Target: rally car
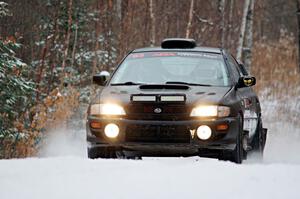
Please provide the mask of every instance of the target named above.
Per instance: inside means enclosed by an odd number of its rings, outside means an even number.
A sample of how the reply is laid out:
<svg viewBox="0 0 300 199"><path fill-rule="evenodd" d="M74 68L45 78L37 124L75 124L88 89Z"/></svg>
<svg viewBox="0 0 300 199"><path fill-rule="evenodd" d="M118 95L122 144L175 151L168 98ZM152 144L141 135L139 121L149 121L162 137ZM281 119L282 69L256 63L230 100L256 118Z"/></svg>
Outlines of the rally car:
<svg viewBox="0 0 300 199"><path fill-rule="evenodd" d="M192 156L197 155L222 159L240 163L247 158L247 152L251 150L257 152L262 156L265 144L267 129L263 128L260 101L251 87L256 84L256 79L248 73L243 65L238 63L235 59L227 50L219 48L198 47L193 39L184 39L176 38L163 40L160 47L143 48L131 51L122 61L111 75L105 71L93 77L94 83L104 87L88 108L87 126L88 158L127 158L147 156Z"/></svg>

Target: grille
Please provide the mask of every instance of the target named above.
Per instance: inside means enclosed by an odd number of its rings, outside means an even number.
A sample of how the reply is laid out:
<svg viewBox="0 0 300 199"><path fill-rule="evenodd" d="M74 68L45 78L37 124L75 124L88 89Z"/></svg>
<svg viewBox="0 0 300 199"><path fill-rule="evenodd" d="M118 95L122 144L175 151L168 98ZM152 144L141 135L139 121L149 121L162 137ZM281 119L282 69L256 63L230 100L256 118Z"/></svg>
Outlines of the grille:
<svg viewBox="0 0 300 199"><path fill-rule="evenodd" d="M187 128L183 126L169 126L147 125L131 125L126 128L126 134L125 138L127 142L139 142L160 143L189 143L190 141L190 134Z"/></svg>
<svg viewBox="0 0 300 199"><path fill-rule="evenodd" d="M128 119L149 120L171 120L169 121L183 120L188 118L188 112L187 108L185 104L165 104L161 103L145 104L134 103L130 105L127 108L126 112L128 112L128 116L127 114ZM161 113L156 113L153 111L157 108L161 109Z"/></svg>

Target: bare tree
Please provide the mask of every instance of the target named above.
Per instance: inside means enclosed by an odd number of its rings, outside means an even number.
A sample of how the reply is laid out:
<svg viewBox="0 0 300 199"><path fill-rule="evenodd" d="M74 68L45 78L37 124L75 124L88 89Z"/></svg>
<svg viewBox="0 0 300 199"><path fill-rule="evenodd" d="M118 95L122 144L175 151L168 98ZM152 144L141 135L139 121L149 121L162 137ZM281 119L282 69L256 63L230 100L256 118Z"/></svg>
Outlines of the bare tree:
<svg viewBox="0 0 300 199"><path fill-rule="evenodd" d="M73 0L68 0L68 24L67 31L65 37L64 49L63 56L62 64L61 68L62 66L62 71L64 71L65 66L66 65L66 61L68 56L68 52L70 41L71 32L72 20L72 12ZM62 81L64 77L64 72L62 73L61 82L62 83L64 82Z"/></svg>
<svg viewBox="0 0 300 199"><path fill-rule="evenodd" d="M233 13L235 0L230 0L230 3L228 17L228 22L226 27L227 31L226 46L228 48L232 48L232 44L233 42L231 38L231 37L233 33Z"/></svg>
<svg viewBox="0 0 300 199"><path fill-rule="evenodd" d="M123 0L121 1L121 5L120 24L120 32L119 36L120 40L119 47L119 55L118 60L121 60L123 56L124 56L128 46L128 36L127 38L128 30L128 19L127 21L128 15L129 1L127 0Z"/></svg>
<svg viewBox="0 0 300 199"><path fill-rule="evenodd" d="M100 17L103 11L103 9L100 1L97 2L98 17L95 21L95 40L94 51L94 55L92 69L92 76L95 75L97 69L98 61L98 56L99 44L100 28Z"/></svg>
<svg viewBox="0 0 300 199"><path fill-rule="evenodd" d="M40 92L41 94L41 88L40 84L42 80L44 70L45 66L45 61L48 50L48 45L49 41L48 43L49 38L47 37L45 40L45 44L42 51L41 60L41 64L38 71L36 79L37 86L36 91L36 102L39 102Z"/></svg>
<svg viewBox="0 0 300 199"><path fill-rule="evenodd" d="M51 90L53 85L54 75L54 70L56 66L57 61L57 52L56 50L52 50L52 51L49 58L50 70L49 79L47 83L48 83L47 94L49 94ZM51 44L52 48L54 48L57 43L59 39L59 25L58 23L59 11L57 8L56 10L53 17L54 24L53 27L53 38Z"/></svg>
<svg viewBox="0 0 300 199"><path fill-rule="evenodd" d="M179 32L180 28L180 17L177 13L176 18L176 36L179 37L180 37L180 30ZM176 0L175 2L176 12L178 12L180 7L180 3L179 0Z"/></svg>
<svg viewBox="0 0 300 199"><path fill-rule="evenodd" d="M247 70L250 71L252 56L253 38L253 22L254 10L255 0L250 0L250 4L247 15L246 25L245 40L245 44L243 48L243 61Z"/></svg>
<svg viewBox="0 0 300 199"><path fill-rule="evenodd" d="M77 46L78 36L78 21L76 21L75 28L74 42L73 45L72 53L71 66L73 67L75 59L75 55Z"/></svg>
<svg viewBox="0 0 300 199"><path fill-rule="evenodd" d="M111 35L113 31L113 19L114 15L113 14L115 11L115 5L113 0L109 0L106 9L105 26L104 26L106 30L106 41L107 39L106 45L106 49L108 57L108 63L102 66L102 69L107 70L113 66L112 59L112 39Z"/></svg>
<svg viewBox="0 0 300 199"><path fill-rule="evenodd" d="M300 0L295 0L296 2L296 6L297 12L296 10L297 18L297 23L298 39L298 66L300 70Z"/></svg>
<svg viewBox="0 0 300 199"><path fill-rule="evenodd" d="M228 19L228 23L226 27L227 29L227 44L229 47L230 48L232 44L231 35L232 37L232 25L233 19L232 21L233 16L234 0L230 0L229 15Z"/></svg>
<svg viewBox="0 0 300 199"><path fill-rule="evenodd" d="M248 12L250 1L251 0L245 0L244 5L242 20L241 25L239 39L238 43L237 52L236 58L240 61L241 59L243 46L244 44L244 38L246 27L246 20Z"/></svg>
<svg viewBox="0 0 300 199"><path fill-rule="evenodd" d="M149 5L150 18L151 22L151 29L150 44L152 46L154 46L156 41L156 36L155 38L156 34L155 36L156 32L156 25L155 27L156 21L154 11L153 6L154 8L153 1L154 0L150 0Z"/></svg>
<svg viewBox="0 0 300 199"><path fill-rule="evenodd" d="M188 38L190 37L190 35L192 24L193 15L194 7L194 0L191 0L190 3L189 15L188 22L186 30L186 34L185 37Z"/></svg>
<svg viewBox="0 0 300 199"><path fill-rule="evenodd" d="M117 16L120 21L122 17L122 0L117 0L116 2L116 6Z"/></svg>
<svg viewBox="0 0 300 199"><path fill-rule="evenodd" d="M220 23L221 37L221 47L224 47L225 43L225 29L226 31L225 24L225 10L226 0L219 0L219 10L221 17Z"/></svg>

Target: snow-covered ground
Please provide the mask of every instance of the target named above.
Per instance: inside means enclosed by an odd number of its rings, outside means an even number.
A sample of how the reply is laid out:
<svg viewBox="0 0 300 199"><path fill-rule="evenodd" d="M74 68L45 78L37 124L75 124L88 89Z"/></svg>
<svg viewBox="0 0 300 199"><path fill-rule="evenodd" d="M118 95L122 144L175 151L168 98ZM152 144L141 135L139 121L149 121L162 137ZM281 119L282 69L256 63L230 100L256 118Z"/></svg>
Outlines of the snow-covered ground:
<svg viewBox="0 0 300 199"><path fill-rule="evenodd" d="M197 199L202 198L214 198L237 199L244 198L300 199L300 129L293 124L282 119L278 119L274 123L272 116L278 117L276 109L276 103L263 104L267 110L266 125L269 129L268 139L263 163L256 161L255 157L251 157L242 165L211 159L195 157L185 158L143 158L143 160L90 160L86 158L85 151L84 136L75 136L71 133L67 134L58 131L49 139L49 143L41 153L41 157L17 160L0 160L0 199L47 199L66 198L79 199L83 198L96 199L116 199L191 198Z"/></svg>
<svg viewBox="0 0 300 199"><path fill-rule="evenodd" d="M287 164L283 163L263 164L247 164L240 166L232 163L219 161L210 159L190 158L152 158L139 161L129 160L90 160L78 157L57 157L52 158L17 160L11 160L1 161L0 166L0 198L3 199L49 199L60 198L81 199L85 198L94 199L98 199L102 198L109 199L120 199L187 198L199 199L200 198L227 198L234 199L247 198L300 199L299 187L300 183L299 164Z"/></svg>

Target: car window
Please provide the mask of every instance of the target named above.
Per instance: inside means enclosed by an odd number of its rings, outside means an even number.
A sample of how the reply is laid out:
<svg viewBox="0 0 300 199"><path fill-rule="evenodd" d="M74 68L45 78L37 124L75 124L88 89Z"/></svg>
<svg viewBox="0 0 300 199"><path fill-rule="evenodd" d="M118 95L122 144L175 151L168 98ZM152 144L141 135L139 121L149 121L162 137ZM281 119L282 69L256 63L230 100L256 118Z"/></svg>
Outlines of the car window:
<svg viewBox="0 0 300 199"><path fill-rule="evenodd" d="M229 54L227 61L228 59L228 63L229 63L233 78L236 83L241 75L241 73L238 69L238 65L234 58L230 55Z"/></svg>
<svg viewBox="0 0 300 199"><path fill-rule="evenodd" d="M228 74L222 56L217 54L194 52L148 52L144 53L134 53L128 56L115 73L110 83L116 83L133 82L149 84L164 84L167 82L178 81L199 84L207 84L217 86L228 86L229 82Z"/></svg>
<svg viewBox="0 0 300 199"><path fill-rule="evenodd" d="M235 63L235 65L236 65L238 70L240 74L240 76L248 76L249 74L244 65L243 64L239 64L235 58L231 55L231 57Z"/></svg>
<svg viewBox="0 0 300 199"><path fill-rule="evenodd" d="M241 71L243 76L248 76L249 74L247 70L246 69L243 64L239 64L239 68Z"/></svg>

